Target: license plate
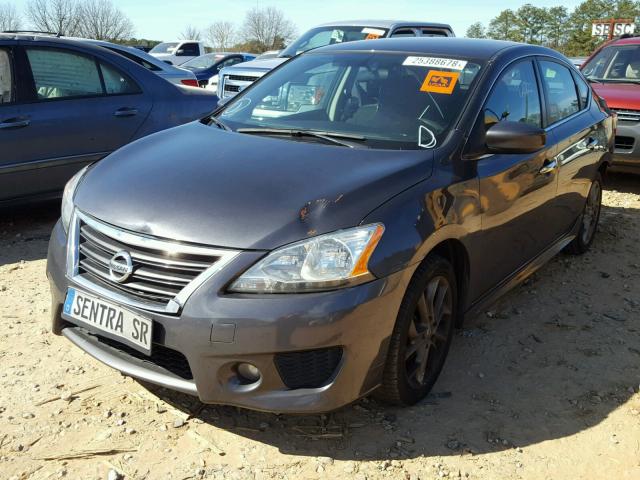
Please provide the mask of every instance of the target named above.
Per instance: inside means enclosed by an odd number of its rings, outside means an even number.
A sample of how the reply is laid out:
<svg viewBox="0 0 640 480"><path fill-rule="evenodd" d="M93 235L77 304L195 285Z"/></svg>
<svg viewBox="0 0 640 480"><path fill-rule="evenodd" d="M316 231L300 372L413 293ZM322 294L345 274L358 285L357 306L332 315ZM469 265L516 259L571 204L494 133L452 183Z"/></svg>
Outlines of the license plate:
<svg viewBox="0 0 640 480"><path fill-rule="evenodd" d="M63 309L63 317L80 326L86 327L91 331L97 331L105 336L126 344L148 355L151 355L152 333L153 324L152 320L141 317L136 314L104 300L74 288L69 287Z"/></svg>

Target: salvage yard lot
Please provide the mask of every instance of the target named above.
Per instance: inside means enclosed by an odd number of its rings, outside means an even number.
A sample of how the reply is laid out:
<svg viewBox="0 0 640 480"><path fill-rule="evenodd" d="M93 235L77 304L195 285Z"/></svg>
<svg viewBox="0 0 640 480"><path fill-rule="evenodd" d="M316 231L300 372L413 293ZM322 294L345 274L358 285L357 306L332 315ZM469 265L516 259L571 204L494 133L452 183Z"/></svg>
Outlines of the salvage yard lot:
<svg viewBox="0 0 640 480"><path fill-rule="evenodd" d="M640 189L640 177L611 176L605 196L600 228L591 251L581 258L562 254L457 334L448 361L432 395L418 405L406 409L390 408L369 398L327 416L276 416L226 407L201 405L191 397L138 383L93 360L65 340L49 333L49 294L45 271L48 235L58 215L57 205L0 212L0 441L0 478L38 478L106 479L111 469L130 479L180 479L215 478L238 479L287 478L472 478L491 479L640 478Z"/></svg>

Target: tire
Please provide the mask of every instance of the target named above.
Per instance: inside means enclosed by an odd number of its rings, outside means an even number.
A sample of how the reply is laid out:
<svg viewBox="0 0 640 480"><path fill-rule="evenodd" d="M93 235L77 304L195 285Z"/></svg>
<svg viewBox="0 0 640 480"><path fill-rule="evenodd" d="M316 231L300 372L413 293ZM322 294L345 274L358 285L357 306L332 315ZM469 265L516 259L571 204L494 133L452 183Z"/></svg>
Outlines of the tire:
<svg viewBox="0 0 640 480"><path fill-rule="evenodd" d="M577 235L567 247L567 252L576 255L580 255L586 253L594 240L600 216L602 195L602 176L598 172L595 178L591 185L583 211L580 218L580 227Z"/></svg>
<svg viewBox="0 0 640 480"><path fill-rule="evenodd" d="M375 393L376 397L387 403L404 406L415 404L427 395L435 383L442 369L452 341L457 312L457 295L455 274L452 265L440 256L432 255L425 260L416 271L405 293L392 334L381 386Z"/></svg>

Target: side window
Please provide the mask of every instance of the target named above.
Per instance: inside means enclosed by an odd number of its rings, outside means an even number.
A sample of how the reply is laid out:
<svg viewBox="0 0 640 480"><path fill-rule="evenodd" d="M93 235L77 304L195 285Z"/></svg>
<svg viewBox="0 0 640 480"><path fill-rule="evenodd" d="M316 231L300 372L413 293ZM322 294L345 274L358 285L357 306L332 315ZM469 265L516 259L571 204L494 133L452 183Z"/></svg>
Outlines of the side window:
<svg viewBox="0 0 640 480"><path fill-rule="evenodd" d="M130 60L147 69L151 71L158 71L161 69L155 65L132 53L117 49L106 47L110 50L120 55L124 56Z"/></svg>
<svg viewBox="0 0 640 480"><path fill-rule="evenodd" d="M181 46L179 50L183 51L181 52L183 53L178 54L178 56L199 56L199 48L197 43L186 43Z"/></svg>
<svg viewBox="0 0 640 480"><path fill-rule="evenodd" d="M239 63L243 62L243 59L240 57L234 57L224 61L219 68L220 69L227 67L229 67Z"/></svg>
<svg viewBox="0 0 640 480"><path fill-rule="evenodd" d="M542 72L542 80L545 86L547 93L547 109L548 123L553 124L579 111L579 102L573 77L569 69L555 62L544 61L540 61L540 65Z"/></svg>
<svg viewBox="0 0 640 480"><path fill-rule="evenodd" d="M331 31L327 30L323 30L315 34L310 38L306 42L300 46L301 50L309 50L330 44L337 43L341 43L345 33L341 30L335 29Z"/></svg>
<svg viewBox="0 0 640 480"><path fill-rule="evenodd" d="M522 61L508 68L501 76L496 83L485 106L484 113L486 127L501 121L523 122L538 127L542 127L541 116L541 102L532 61Z"/></svg>
<svg viewBox="0 0 640 480"><path fill-rule="evenodd" d="M12 73L11 58L8 51L0 48L0 105L14 102L13 93L14 90L13 85L13 80Z"/></svg>
<svg viewBox="0 0 640 480"><path fill-rule="evenodd" d="M421 31L422 36L433 37L445 37L449 36L448 32L444 30L439 29L435 29L423 28Z"/></svg>
<svg viewBox="0 0 640 480"><path fill-rule="evenodd" d="M130 94L139 93L139 89L135 83L131 79L112 67L100 62L100 66L102 73L107 95Z"/></svg>
<svg viewBox="0 0 640 480"><path fill-rule="evenodd" d="M409 28L402 28L394 31L391 36L392 38L397 37L414 37L417 35L416 34L414 30Z"/></svg>
<svg viewBox="0 0 640 480"><path fill-rule="evenodd" d="M589 91L590 89L586 82L579 76L576 74L574 74L574 78L577 86L580 102L580 109L586 109L589 97Z"/></svg>
<svg viewBox="0 0 640 480"><path fill-rule="evenodd" d="M27 54L35 82L37 97L42 100L62 98L103 95L103 91L97 64L93 58L73 52L55 49L33 48L27 48Z"/></svg>

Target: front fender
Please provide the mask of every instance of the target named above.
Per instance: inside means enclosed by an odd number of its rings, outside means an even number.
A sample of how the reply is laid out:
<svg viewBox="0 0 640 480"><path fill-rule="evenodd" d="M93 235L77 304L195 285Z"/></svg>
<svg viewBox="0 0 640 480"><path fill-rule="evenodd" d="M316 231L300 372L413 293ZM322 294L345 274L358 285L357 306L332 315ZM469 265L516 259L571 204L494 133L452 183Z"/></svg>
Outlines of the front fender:
<svg viewBox="0 0 640 480"><path fill-rule="evenodd" d="M363 224L378 222L385 224L385 232L369 263L369 269L376 277L384 277L419 263L437 246L447 240L456 240L462 243L469 254L472 236L481 230L481 206L479 196L479 184L477 178L455 182L452 172L443 171L405 191L387 202L372 212L363 220Z"/></svg>

